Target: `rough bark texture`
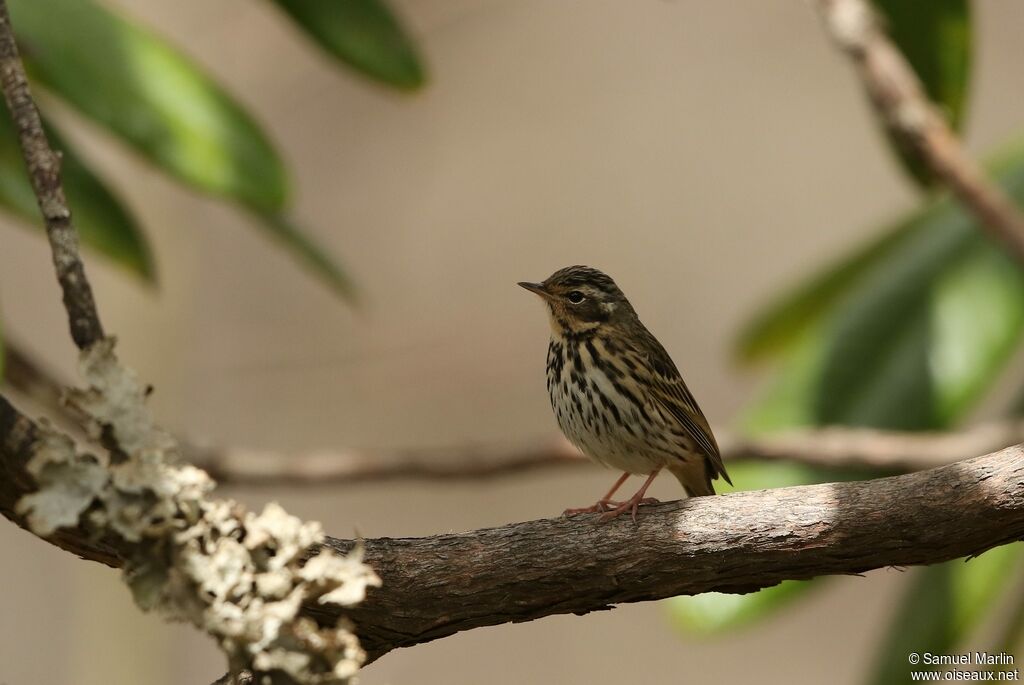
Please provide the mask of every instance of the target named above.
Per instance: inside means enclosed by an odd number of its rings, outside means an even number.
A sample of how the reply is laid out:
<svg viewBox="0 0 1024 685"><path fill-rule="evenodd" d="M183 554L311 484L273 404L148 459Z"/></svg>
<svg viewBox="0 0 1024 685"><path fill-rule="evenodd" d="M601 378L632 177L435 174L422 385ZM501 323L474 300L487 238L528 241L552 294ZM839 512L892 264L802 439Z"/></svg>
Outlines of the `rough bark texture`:
<svg viewBox="0 0 1024 685"><path fill-rule="evenodd" d="M424 642L476 627L531 620L554 614L582 614L617 604L713 591L742 594L789 579L805 579L828 574L853 574L881 567L935 563L981 552L1024 537L1024 449L1015 446L998 453L920 473L870 481L794 487L702 498L645 508L635 525L626 517L601 526L593 516L547 519L464 533L416 539L366 540L366 560L383 578L383 587L371 590L365 602L348 613L371 660L392 649ZM352 543L335 543L336 548L346 551Z"/></svg>
<svg viewBox="0 0 1024 685"><path fill-rule="evenodd" d="M1024 447L1016 446L985 456L918 473L862 482L834 483L731 494L645 507L636 524L625 517L600 525L594 516L545 519L458 534L414 538L365 540L366 560L383 579L383 588L371 589L364 603L345 612L357 624L357 633L372 660L394 649L445 637L463 630L566 613L583 614L617 604L712 591L742 593L790 580L833 574L853 574L881 567L936 563L984 551L1024 537ZM34 487L23 466L33 450L36 428L7 402L0 399L0 512L20 524L13 512L15 502ZM109 543L82 538L79 530L63 531L53 542L77 555L114 566L119 565L118 550ZM325 620L338 614L320 606L308 606L305 613ZM347 553L354 541L331 539L330 547Z"/></svg>

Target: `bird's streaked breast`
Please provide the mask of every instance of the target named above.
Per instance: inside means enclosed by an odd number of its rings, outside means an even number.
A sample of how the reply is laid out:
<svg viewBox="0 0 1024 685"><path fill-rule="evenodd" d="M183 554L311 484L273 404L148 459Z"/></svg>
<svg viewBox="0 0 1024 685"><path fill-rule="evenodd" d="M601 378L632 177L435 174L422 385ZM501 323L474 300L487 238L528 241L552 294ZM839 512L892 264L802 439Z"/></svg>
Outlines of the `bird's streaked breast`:
<svg viewBox="0 0 1024 685"><path fill-rule="evenodd" d="M597 335L587 336L553 336L549 345L547 365L547 385L553 410L561 430L587 456L605 465L634 473L646 473L665 462L683 458L691 451L683 438L665 430L668 424L660 408L648 399L637 376L643 367L643 361L630 351L619 348Z"/></svg>

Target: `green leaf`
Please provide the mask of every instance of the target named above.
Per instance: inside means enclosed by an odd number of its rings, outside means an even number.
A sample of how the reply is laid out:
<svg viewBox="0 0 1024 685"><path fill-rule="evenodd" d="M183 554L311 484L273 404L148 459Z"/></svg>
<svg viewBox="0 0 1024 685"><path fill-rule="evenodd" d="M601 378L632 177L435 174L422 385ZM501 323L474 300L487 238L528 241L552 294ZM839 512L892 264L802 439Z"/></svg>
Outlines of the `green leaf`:
<svg viewBox="0 0 1024 685"><path fill-rule="evenodd" d="M948 562L953 566L953 634L958 638L965 635L987 615L989 609L1002 593L1008 581L1018 577L1016 571L1024 558L1024 546L1020 543L1013 543L992 549L977 557L963 561Z"/></svg>
<svg viewBox="0 0 1024 685"><path fill-rule="evenodd" d="M149 247L144 235L131 213L125 208L111 190L95 175L52 127L47 125L47 133L54 148L62 152L62 177L68 203L82 243L148 282L154 282L155 270ZM43 225L40 211L30 183L12 122L6 108L0 107L0 206L42 230Z"/></svg>
<svg viewBox="0 0 1024 685"><path fill-rule="evenodd" d="M953 612L952 589L953 566L947 563L916 570L904 594L882 642L878 659L867 682L883 685L909 681L909 671L929 670L925 665L909 665L908 658L911 653L921 654L925 652L944 653L950 644Z"/></svg>
<svg viewBox="0 0 1024 685"><path fill-rule="evenodd" d="M425 73L413 42L385 4L379 0L273 0L285 12L328 53L365 75L380 82L402 89L416 89L424 84Z"/></svg>
<svg viewBox="0 0 1024 685"><path fill-rule="evenodd" d="M974 245L969 253L961 256L954 267L941 275L935 286L932 308L935 343L931 350L931 372L935 379L937 420L940 425L950 425L966 413L987 389L1012 354L1020 339L1024 318L1024 274L1019 265L1003 252L986 245Z"/></svg>
<svg viewBox="0 0 1024 685"><path fill-rule="evenodd" d="M963 118L970 75L972 46L972 30L969 0L930 0L923 2L900 0L874 0L874 4L884 15L887 31L918 75L930 100L944 109L953 127L958 129Z"/></svg>
<svg viewBox="0 0 1024 685"><path fill-rule="evenodd" d="M338 295L353 303L358 301L358 291L345 270L323 247L285 216L277 214L256 214L255 217L270 236L277 240L303 265L316 275L325 280Z"/></svg>
<svg viewBox="0 0 1024 685"><path fill-rule="evenodd" d="M728 466L735 485L722 482L715 486L721 493L762 490L821 482L827 476L822 470L798 463L785 461L742 461Z"/></svg>
<svg viewBox="0 0 1024 685"><path fill-rule="evenodd" d="M1013 578L1022 558L1022 544L1015 543L988 551L980 557L967 561L953 561L920 569L915 572L881 644L878 658L869 681L881 685L909 681L910 671L930 670L923 664L911 666L907 657L912 653L950 654L957 650L991 608Z"/></svg>
<svg viewBox="0 0 1024 685"><path fill-rule="evenodd" d="M90 117L118 135L160 167L202 191L236 200L262 211L280 211L287 197L286 172L275 150L248 114L193 62L155 34L89 0L10 0L9 6L30 75Z"/></svg>
<svg viewBox="0 0 1024 685"><path fill-rule="evenodd" d="M934 380L929 364L929 354L933 340L930 311L932 289L938 276L957 259L974 240L981 240L961 210L932 213L929 229L919 231L873 269L869 277L846 298L826 334L826 346L815 399L815 423L840 423L906 430L938 428L934 410Z"/></svg>
<svg viewBox="0 0 1024 685"><path fill-rule="evenodd" d="M1001 653L1016 654L1024 644L1024 595L1017 593L1016 597L1011 597L1011 610L999 632L990 643L989 653ZM1008 663L989 670L1009 670Z"/></svg>
<svg viewBox="0 0 1024 685"><path fill-rule="evenodd" d="M763 434L788 429L815 426L816 420L814 399L821 370L824 351L824 335L820 324L807 330L785 358L781 369L755 401L749 404L742 410L738 422L744 432L756 434Z"/></svg>
<svg viewBox="0 0 1024 685"><path fill-rule="evenodd" d="M934 200L898 224L894 234L900 236L881 249L813 318L802 320L784 345L788 355L781 373L759 400L747 409L744 424L751 430L777 430L781 428L836 423L907 429L946 427L963 415L992 383L1024 333L1024 287L1019 270L982 233L973 219L948 198ZM1017 202L1024 202L1024 146L1017 144L989 165L996 180ZM785 321L787 310L775 308L775 323Z"/></svg>
<svg viewBox="0 0 1024 685"><path fill-rule="evenodd" d="M904 240L914 226L908 222L884 232L857 249L853 253L822 269L804 282L775 300L742 329L733 354L740 360L746 362L761 361L790 348L822 318L835 303L864 273Z"/></svg>
<svg viewBox="0 0 1024 685"><path fill-rule="evenodd" d="M948 211L931 217L928 229L895 251L845 303L829 330L815 402L816 422L858 425L907 430L944 428L958 420L993 382L1024 333L1024 280L1018 267L984 237L961 211Z"/></svg>
<svg viewBox="0 0 1024 685"><path fill-rule="evenodd" d="M941 107L955 130L959 129L965 109L970 73L972 45L971 13L968 0L929 0L925 2L909 2L905 0L873 0L884 16L889 34L905 56L919 77L930 100ZM915 150L906 146L901 137L889 134L890 142L903 163L906 170L920 185L927 187L934 183L934 176Z"/></svg>

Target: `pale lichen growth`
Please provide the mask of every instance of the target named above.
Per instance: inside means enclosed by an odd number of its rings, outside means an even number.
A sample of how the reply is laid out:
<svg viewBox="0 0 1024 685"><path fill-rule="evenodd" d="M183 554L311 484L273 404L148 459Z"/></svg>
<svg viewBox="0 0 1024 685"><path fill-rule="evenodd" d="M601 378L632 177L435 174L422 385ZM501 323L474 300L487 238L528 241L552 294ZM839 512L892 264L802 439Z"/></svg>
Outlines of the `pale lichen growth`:
<svg viewBox="0 0 1024 685"><path fill-rule="evenodd" d="M40 486L38 491L22 498L16 506L17 513L25 515L32 530L42 536L52 535L58 528L76 526L82 514L104 490L108 483L109 473L99 459L90 455L78 455L71 439L55 430L46 423L40 423L41 439L27 468Z"/></svg>
<svg viewBox="0 0 1024 685"><path fill-rule="evenodd" d="M343 620L328 628L300 615L301 605L312 602L350 606L362 600L368 587L381 584L375 573L363 563L361 546L345 557L323 549L303 565L303 553L325 540L319 523L301 521L272 502L258 515L232 501L209 498L214 482L201 470L179 463L176 442L154 422L144 404L147 393L133 373L120 366L113 354L113 341L106 340L83 353L82 372L90 387L72 392L67 400L93 420L92 436L112 438L118 449L112 465L90 455L79 455L70 439L53 430L47 430L29 467L41 489L18 502L33 531L48 536L60 527L82 525L93 535L118 535L132 544L133 553L124 561L125 578L139 606L200 627L217 640L233 670L249 669L262 674L279 673L297 683L316 685L347 682L366 659L349 624Z"/></svg>

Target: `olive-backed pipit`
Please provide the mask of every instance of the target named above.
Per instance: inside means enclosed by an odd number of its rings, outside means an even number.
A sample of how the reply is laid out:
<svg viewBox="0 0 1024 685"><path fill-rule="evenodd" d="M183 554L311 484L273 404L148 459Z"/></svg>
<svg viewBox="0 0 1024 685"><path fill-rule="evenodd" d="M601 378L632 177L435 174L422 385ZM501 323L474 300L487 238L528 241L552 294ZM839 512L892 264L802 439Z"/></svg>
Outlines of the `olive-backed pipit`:
<svg viewBox="0 0 1024 685"><path fill-rule="evenodd" d="M605 466L624 472L607 494L590 507L565 510L567 515L588 512L604 512L603 521L629 510L635 521L638 505L657 501L644 495L663 467L676 476L689 496L715 495L712 481L720 476L731 484L710 426L665 349L640 321L633 307L612 279L601 271L581 265L560 269L541 283L519 282L521 286L541 296L547 305L552 330L547 357L547 386L556 420L565 436L589 458ZM610 499L630 474L649 475L640 489L628 500L618 502Z"/></svg>

